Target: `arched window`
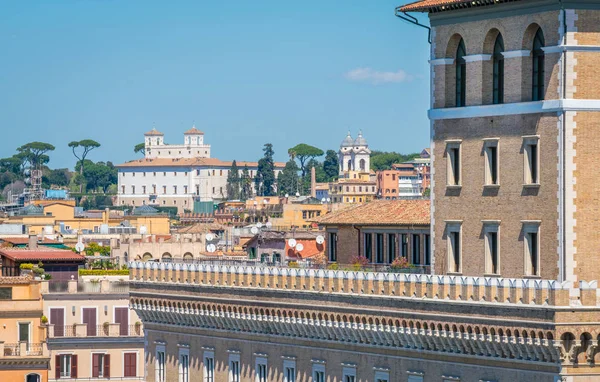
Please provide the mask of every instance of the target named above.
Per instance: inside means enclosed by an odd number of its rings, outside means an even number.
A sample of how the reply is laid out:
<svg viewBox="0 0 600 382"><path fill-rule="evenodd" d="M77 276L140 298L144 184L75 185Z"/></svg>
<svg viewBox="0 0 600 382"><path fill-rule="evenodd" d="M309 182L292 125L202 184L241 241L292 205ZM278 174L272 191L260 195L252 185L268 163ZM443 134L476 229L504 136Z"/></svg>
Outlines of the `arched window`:
<svg viewBox="0 0 600 382"><path fill-rule="evenodd" d="M361 159L359 163L360 167L361 172L362 171L365 171L365 165L366 163L364 159Z"/></svg>
<svg viewBox="0 0 600 382"><path fill-rule="evenodd" d="M504 48L502 36L501 34L498 34L494 45L493 58L493 104L499 104L503 103L504 83L504 59L503 54Z"/></svg>
<svg viewBox="0 0 600 382"><path fill-rule="evenodd" d="M40 382L41 380L40 375L38 374L31 373L26 376L26 382Z"/></svg>
<svg viewBox="0 0 600 382"><path fill-rule="evenodd" d="M466 55L466 51L463 39L461 39L458 46L456 56L456 107L460 107L465 106L466 96L466 63L464 57Z"/></svg>
<svg viewBox="0 0 600 382"><path fill-rule="evenodd" d="M545 44L542 30L540 27L536 33L533 44L532 57L533 61L532 66L532 101L544 100L544 52L542 49Z"/></svg>

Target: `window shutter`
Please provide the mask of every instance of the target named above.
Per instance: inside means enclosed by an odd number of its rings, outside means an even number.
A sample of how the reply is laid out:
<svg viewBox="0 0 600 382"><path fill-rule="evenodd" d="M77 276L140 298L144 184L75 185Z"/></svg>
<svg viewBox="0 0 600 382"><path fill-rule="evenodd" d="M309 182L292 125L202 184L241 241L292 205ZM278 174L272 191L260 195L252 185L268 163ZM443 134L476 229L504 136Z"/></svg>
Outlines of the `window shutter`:
<svg viewBox="0 0 600 382"><path fill-rule="evenodd" d="M104 357L104 378L110 378L110 356L109 354L105 354Z"/></svg>
<svg viewBox="0 0 600 382"><path fill-rule="evenodd" d="M78 378L77 369L77 360L78 356L74 354L74 355L71 356L71 378Z"/></svg>
<svg viewBox="0 0 600 382"><path fill-rule="evenodd" d="M60 356L58 355L56 356L55 357L55 379L60 379L60 375L61 371L60 366Z"/></svg>
<svg viewBox="0 0 600 382"><path fill-rule="evenodd" d="M99 355L97 354L92 354L92 377L99 377Z"/></svg>

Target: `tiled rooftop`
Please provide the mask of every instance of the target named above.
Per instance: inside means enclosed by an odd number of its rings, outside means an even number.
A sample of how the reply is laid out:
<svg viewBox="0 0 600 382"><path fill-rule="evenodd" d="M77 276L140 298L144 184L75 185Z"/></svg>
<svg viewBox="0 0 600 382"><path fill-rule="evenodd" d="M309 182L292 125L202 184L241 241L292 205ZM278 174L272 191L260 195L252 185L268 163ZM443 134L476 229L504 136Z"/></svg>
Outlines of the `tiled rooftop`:
<svg viewBox="0 0 600 382"><path fill-rule="evenodd" d="M517 0L485 0L476 2L471 0L423 0L404 5L397 9L401 12L427 12L444 11L463 8L476 7L495 4L499 2L506 2L519 1Z"/></svg>
<svg viewBox="0 0 600 382"><path fill-rule="evenodd" d="M315 220L318 223L322 225L347 225L351 224L362 225L388 226L393 225L430 225L430 200L378 200L355 206L325 215Z"/></svg>
<svg viewBox="0 0 600 382"><path fill-rule="evenodd" d="M72 261L74 260L85 261L85 256L73 252L69 250L53 249L45 247L40 249L16 248L0 248L0 255L15 261L57 261L67 260Z"/></svg>

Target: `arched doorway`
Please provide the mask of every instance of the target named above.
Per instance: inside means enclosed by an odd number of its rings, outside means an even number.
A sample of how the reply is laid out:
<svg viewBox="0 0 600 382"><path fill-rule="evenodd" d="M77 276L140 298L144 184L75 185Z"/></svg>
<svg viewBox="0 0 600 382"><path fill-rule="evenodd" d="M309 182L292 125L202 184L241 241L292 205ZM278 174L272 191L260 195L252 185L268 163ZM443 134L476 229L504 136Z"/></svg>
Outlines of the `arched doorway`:
<svg viewBox="0 0 600 382"><path fill-rule="evenodd" d="M192 253L188 252L186 252L183 256L183 261L186 263L192 263L193 261L193 257Z"/></svg>
<svg viewBox="0 0 600 382"><path fill-rule="evenodd" d="M25 382L41 382L41 378L39 374L37 374L31 373L26 376Z"/></svg>
<svg viewBox="0 0 600 382"><path fill-rule="evenodd" d="M163 262L172 262L172 257L170 253L166 252L164 253L163 254L161 260Z"/></svg>
<svg viewBox="0 0 600 382"><path fill-rule="evenodd" d="M147 252L143 254L142 259L144 262L149 261L151 261L153 257L153 255Z"/></svg>

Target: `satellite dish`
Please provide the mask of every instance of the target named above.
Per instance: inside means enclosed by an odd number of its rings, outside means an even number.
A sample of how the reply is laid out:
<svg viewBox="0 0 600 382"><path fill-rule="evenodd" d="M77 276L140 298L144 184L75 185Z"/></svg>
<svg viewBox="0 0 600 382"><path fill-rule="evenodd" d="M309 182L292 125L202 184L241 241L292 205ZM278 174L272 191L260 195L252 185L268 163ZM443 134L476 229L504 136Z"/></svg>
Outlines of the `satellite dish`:
<svg viewBox="0 0 600 382"><path fill-rule="evenodd" d="M285 195L285 198L289 198L289 194L287 192Z"/></svg>
<svg viewBox="0 0 600 382"><path fill-rule="evenodd" d="M288 245L293 248L294 247L295 247L297 243L295 239L292 238L288 240Z"/></svg>
<svg viewBox="0 0 600 382"><path fill-rule="evenodd" d="M331 199L328 197L326 200L328 203L331 202Z"/></svg>
<svg viewBox="0 0 600 382"><path fill-rule="evenodd" d="M323 236L322 235L318 235L316 238L316 242L319 244L323 244L325 240Z"/></svg>
<svg viewBox="0 0 600 382"><path fill-rule="evenodd" d="M251 229L251 233L255 235L258 233L258 228L256 227L252 227Z"/></svg>
<svg viewBox="0 0 600 382"><path fill-rule="evenodd" d="M270 221L265 224L267 228L268 228L272 227L272 223Z"/></svg>
<svg viewBox="0 0 600 382"><path fill-rule="evenodd" d="M260 229L260 227L261 229L263 225L262 224L262 223L258 222L256 225L256 227Z"/></svg>
<svg viewBox="0 0 600 382"><path fill-rule="evenodd" d="M299 252L303 250L304 248L302 244L300 243L298 243L295 248L297 248L295 249Z"/></svg>
<svg viewBox="0 0 600 382"><path fill-rule="evenodd" d="M211 244L207 245L207 251L210 253L214 253L216 250L216 246L214 244Z"/></svg>
<svg viewBox="0 0 600 382"><path fill-rule="evenodd" d="M325 203L326 201L325 197L324 199L323 197L321 200L322 203Z"/></svg>
<svg viewBox="0 0 600 382"><path fill-rule="evenodd" d="M208 241L212 241L214 239L214 235L212 233L208 233L205 235L205 239Z"/></svg>
<svg viewBox="0 0 600 382"><path fill-rule="evenodd" d="M140 234L144 235L145 234L147 233L147 227L143 225L141 225L139 230Z"/></svg>
<svg viewBox="0 0 600 382"><path fill-rule="evenodd" d="M301 196L300 195L299 191L298 193L297 191L295 195L297 196L295 197L297 197Z"/></svg>
<svg viewBox="0 0 600 382"><path fill-rule="evenodd" d="M84 244L80 242L78 242L75 246L76 251L78 252L82 252L84 249Z"/></svg>

